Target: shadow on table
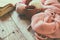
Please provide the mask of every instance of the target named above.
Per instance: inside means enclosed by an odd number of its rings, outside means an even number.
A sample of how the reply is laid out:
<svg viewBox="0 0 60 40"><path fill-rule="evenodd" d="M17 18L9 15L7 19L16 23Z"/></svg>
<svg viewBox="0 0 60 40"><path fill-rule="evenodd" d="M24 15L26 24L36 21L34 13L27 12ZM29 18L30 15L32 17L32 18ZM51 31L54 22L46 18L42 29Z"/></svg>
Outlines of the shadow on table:
<svg viewBox="0 0 60 40"><path fill-rule="evenodd" d="M0 21L5 21L9 19L13 13L14 12L10 12L4 15L5 16L0 17Z"/></svg>

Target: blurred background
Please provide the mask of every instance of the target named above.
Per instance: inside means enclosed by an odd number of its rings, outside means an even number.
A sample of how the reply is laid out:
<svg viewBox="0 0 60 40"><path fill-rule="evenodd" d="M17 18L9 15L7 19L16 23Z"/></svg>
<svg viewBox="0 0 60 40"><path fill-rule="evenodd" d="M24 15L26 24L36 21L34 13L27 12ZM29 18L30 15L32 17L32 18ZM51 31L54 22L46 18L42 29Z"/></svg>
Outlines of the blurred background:
<svg viewBox="0 0 60 40"><path fill-rule="evenodd" d="M22 1L20 0L0 0L0 7L2 7L9 3L11 3L15 5L16 3Z"/></svg>

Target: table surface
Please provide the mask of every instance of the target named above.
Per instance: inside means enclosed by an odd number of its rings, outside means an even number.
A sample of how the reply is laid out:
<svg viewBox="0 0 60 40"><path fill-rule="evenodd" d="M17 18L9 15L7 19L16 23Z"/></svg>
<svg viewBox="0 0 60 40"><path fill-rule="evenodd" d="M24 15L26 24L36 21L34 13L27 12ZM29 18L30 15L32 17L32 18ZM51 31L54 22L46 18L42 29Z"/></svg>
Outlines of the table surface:
<svg viewBox="0 0 60 40"><path fill-rule="evenodd" d="M1 17L0 18L0 38L2 38L4 40L35 40L32 34L30 34L32 33L28 31L27 28L29 26L30 22L27 20L23 20L19 18L21 17L19 17L17 12L15 11L12 12L7 14ZM20 0L11 0L13 1L9 0L0 0L0 7L2 7L9 3L11 3L15 5L16 3L22 1Z"/></svg>

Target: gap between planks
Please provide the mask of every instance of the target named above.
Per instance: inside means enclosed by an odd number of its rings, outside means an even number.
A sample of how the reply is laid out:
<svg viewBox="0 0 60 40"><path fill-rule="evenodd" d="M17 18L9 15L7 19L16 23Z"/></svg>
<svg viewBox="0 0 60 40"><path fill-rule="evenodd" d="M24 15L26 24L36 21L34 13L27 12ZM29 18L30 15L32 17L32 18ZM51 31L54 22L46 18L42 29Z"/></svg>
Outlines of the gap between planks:
<svg viewBox="0 0 60 40"><path fill-rule="evenodd" d="M10 17L11 15L9 15L8 14L2 17L2 18L0 19L0 27L2 27L4 29L4 32L0 32L2 35L0 36L5 39L4 40L7 38L9 38L7 40L13 40L13 39L17 40L17 39L19 40L26 40L25 37L23 35L20 30L17 28L17 25L15 25L14 21L12 20L12 18ZM13 31L18 30L19 31L19 34L17 32L15 32L16 33L16 35L12 35L12 33ZM9 18L7 20L5 20L7 16L8 17L9 16ZM2 20L5 20L5 21L2 21ZM0 31L2 30L1 28ZM16 35L18 35L17 37ZM19 37L21 37L20 39ZM7 30L7 29L9 29ZM14 37L16 37L14 38ZM12 35L12 36L11 36ZM11 36L11 37L10 36ZM23 37L22 36L23 36ZM19 39L18 39L19 38Z"/></svg>
<svg viewBox="0 0 60 40"><path fill-rule="evenodd" d="M28 22L27 24L26 21L22 20L18 17L18 14L14 11L13 15L11 17L14 21L15 23L18 27L24 36L27 40L35 40L35 39L31 33L27 30L26 26L28 26Z"/></svg>

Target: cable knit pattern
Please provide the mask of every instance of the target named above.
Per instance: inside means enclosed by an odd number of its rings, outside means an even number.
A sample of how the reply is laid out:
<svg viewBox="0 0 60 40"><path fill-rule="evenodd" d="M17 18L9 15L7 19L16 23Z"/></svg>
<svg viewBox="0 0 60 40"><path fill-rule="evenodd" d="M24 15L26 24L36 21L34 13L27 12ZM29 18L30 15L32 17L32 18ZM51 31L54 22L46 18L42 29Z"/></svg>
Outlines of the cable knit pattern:
<svg viewBox="0 0 60 40"><path fill-rule="evenodd" d="M40 4L38 3L39 1L38 2L36 2L36 0L33 0L30 2L30 0L29 1L30 3L29 4L33 6L36 6L36 8L40 10L40 9L43 9L42 12L38 13L36 11L38 11L35 9L35 10L26 11L24 12L24 9L26 9L26 6L29 6L29 5L26 5L26 1L28 3L27 0L22 0L22 2L16 4L16 8L17 10L16 11L19 12L21 15L22 13L26 13L26 16L29 16L30 14L35 14L35 15L32 16L32 18L31 18L31 27L32 27L32 29L35 31L35 37L36 37L36 40L45 40L46 38L60 38L60 3L58 2L58 0L40 0ZM37 3L37 6L35 5ZM36 12L37 14L35 14ZM32 2L33 1L33 2ZM36 2L36 3L35 3ZM38 7L38 8L37 7ZM29 15L28 14L29 14Z"/></svg>
<svg viewBox="0 0 60 40"><path fill-rule="evenodd" d="M56 0L45 0L44 5L43 5L45 10L43 10L45 11L34 15L32 18L31 26L32 28L36 33L35 34L37 38L37 40L44 40L42 36L42 38L37 34L41 34L47 37L52 38L60 38L60 3Z"/></svg>

